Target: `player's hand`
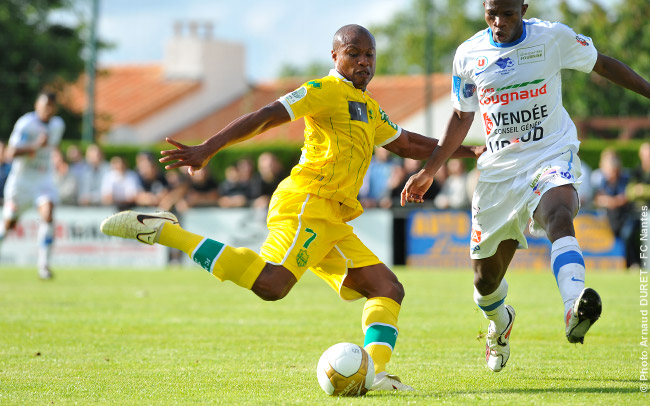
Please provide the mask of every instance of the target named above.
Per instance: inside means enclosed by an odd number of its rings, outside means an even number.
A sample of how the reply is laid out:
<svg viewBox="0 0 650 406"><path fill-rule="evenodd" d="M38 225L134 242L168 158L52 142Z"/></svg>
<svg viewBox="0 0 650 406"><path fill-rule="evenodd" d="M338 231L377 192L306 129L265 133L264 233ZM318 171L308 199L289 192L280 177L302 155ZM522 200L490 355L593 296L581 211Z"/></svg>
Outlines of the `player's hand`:
<svg viewBox="0 0 650 406"><path fill-rule="evenodd" d="M176 148L176 149L160 151L163 158L158 159L162 163L169 163L164 168L168 170L188 166L187 170L190 176L193 176L195 172L203 168L209 160L211 155L207 152L205 147L201 144L194 146L189 146L173 140L169 138L165 138L167 142Z"/></svg>
<svg viewBox="0 0 650 406"><path fill-rule="evenodd" d="M424 203L424 196L432 184L434 179L435 178L423 169L418 172L418 173L411 176L405 185L400 197L401 206L403 207L406 202L413 203Z"/></svg>
<svg viewBox="0 0 650 406"><path fill-rule="evenodd" d="M487 149L486 145L481 145L483 146L473 146L470 148L473 153L474 153L476 159L477 158L478 159Z"/></svg>

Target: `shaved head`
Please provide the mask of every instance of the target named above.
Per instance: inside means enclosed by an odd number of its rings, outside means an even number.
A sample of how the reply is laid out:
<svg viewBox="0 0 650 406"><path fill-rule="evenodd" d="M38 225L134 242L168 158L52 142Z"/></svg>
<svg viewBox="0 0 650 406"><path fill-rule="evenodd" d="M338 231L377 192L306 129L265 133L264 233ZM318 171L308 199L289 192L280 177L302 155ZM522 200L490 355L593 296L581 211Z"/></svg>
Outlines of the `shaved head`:
<svg viewBox="0 0 650 406"><path fill-rule="evenodd" d="M374 37L366 28L356 24L350 24L342 27L334 34L333 41L332 50L338 50L341 46L355 42L355 38L356 39L363 36L370 38L373 44L375 43Z"/></svg>

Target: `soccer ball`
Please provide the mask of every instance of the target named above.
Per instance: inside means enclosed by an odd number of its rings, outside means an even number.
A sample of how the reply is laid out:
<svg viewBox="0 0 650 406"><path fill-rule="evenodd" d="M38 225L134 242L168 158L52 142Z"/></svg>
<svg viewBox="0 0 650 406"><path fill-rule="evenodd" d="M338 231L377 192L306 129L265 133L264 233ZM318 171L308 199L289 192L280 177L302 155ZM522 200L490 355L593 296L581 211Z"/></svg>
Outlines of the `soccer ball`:
<svg viewBox="0 0 650 406"><path fill-rule="evenodd" d="M327 349L322 355L319 360L317 368L317 375L320 386L328 395L335 396L361 396L366 394L373 384L375 375L374 370L374 365L372 359L366 351L358 345L350 343L338 343Z"/></svg>

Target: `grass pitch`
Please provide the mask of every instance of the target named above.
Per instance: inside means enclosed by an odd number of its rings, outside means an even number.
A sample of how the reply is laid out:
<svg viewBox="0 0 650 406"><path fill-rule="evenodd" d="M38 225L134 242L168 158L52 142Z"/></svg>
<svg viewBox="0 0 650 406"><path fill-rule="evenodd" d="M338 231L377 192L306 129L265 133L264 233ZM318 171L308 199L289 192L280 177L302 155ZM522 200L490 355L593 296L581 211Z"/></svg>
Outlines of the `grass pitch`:
<svg viewBox="0 0 650 406"><path fill-rule="evenodd" d="M650 404L649 394L640 392L641 323L638 274L588 274L588 285L599 291L605 304L602 318L587 335L585 345L571 345L565 340L561 300L552 274L510 272L507 278L510 286L508 302L516 308L517 317L511 338L511 357L506 370L497 374L485 369L484 340L476 337L486 331L487 323L472 302L472 272L446 271L396 270L407 291L400 318L400 334L389 370L417 389L415 393L371 393L363 398L330 398L322 392L316 380L315 367L322 352L332 344L344 341L363 343L360 321L362 302L346 303L339 300L332 290L309 272L283 301L267 303L230 283L221 283L201 270L175 270L158 272L57 270L55 281L38 281L35 270L0 269L0 405L118 404L123 405L164 404L289 405L293 404L398 405L490 405L587 405Z"/></svg>

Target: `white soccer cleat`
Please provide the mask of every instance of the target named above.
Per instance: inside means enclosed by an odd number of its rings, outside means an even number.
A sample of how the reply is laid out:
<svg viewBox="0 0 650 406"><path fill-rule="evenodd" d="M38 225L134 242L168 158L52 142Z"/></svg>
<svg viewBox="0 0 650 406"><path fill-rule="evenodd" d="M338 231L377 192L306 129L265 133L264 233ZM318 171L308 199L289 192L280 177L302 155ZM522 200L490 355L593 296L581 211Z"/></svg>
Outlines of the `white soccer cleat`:
<svg viewBox="0 0 650 406"><path fill-rule="evenodd" d="M566 337L570 343L583 343L585 335L590 328L600 317L602 310L602 303L600 297L596 291L590 288L585 288L581 293L567 313L565 318L566 328Z"/></svg>
<svg viewBox="0 0 650 406"><path fill-rule="evenodd" d="M40 279L44 280L48 280L53 279L53 274L49 268L50 267L45 266L43 267L39 267L38 271L38 275Z"/></svg>
<svg viewBox="0 0 650 406"><path fill-rule="evenodd" d="M122 211L107 218L101 223L100 228L101 232L107 235L136 240L146 244L153 245L156 241L159 232L165 222L173 224L179 224L175 215L169 212L142 213L131 211Z"/></svg>
<svg viewBox="0 0 650 406"><path fill-rule="evenodd" d="M401 382L401 380L396 376L383 371L376 374L374 382L370 390L375 391L415 391L412 387Z"/></svg>
<svg viewBox="0 0 650 406"><path fill-rule="evenodd" d="M510 319L505 329L500 333L494 332L494 323L489 324L486 342L486 361L489 369L495 372L499 372L505 367L510 355L509 338L515 319L515 311L513 307L507 304L505 307L509 315Z"/></svg>

